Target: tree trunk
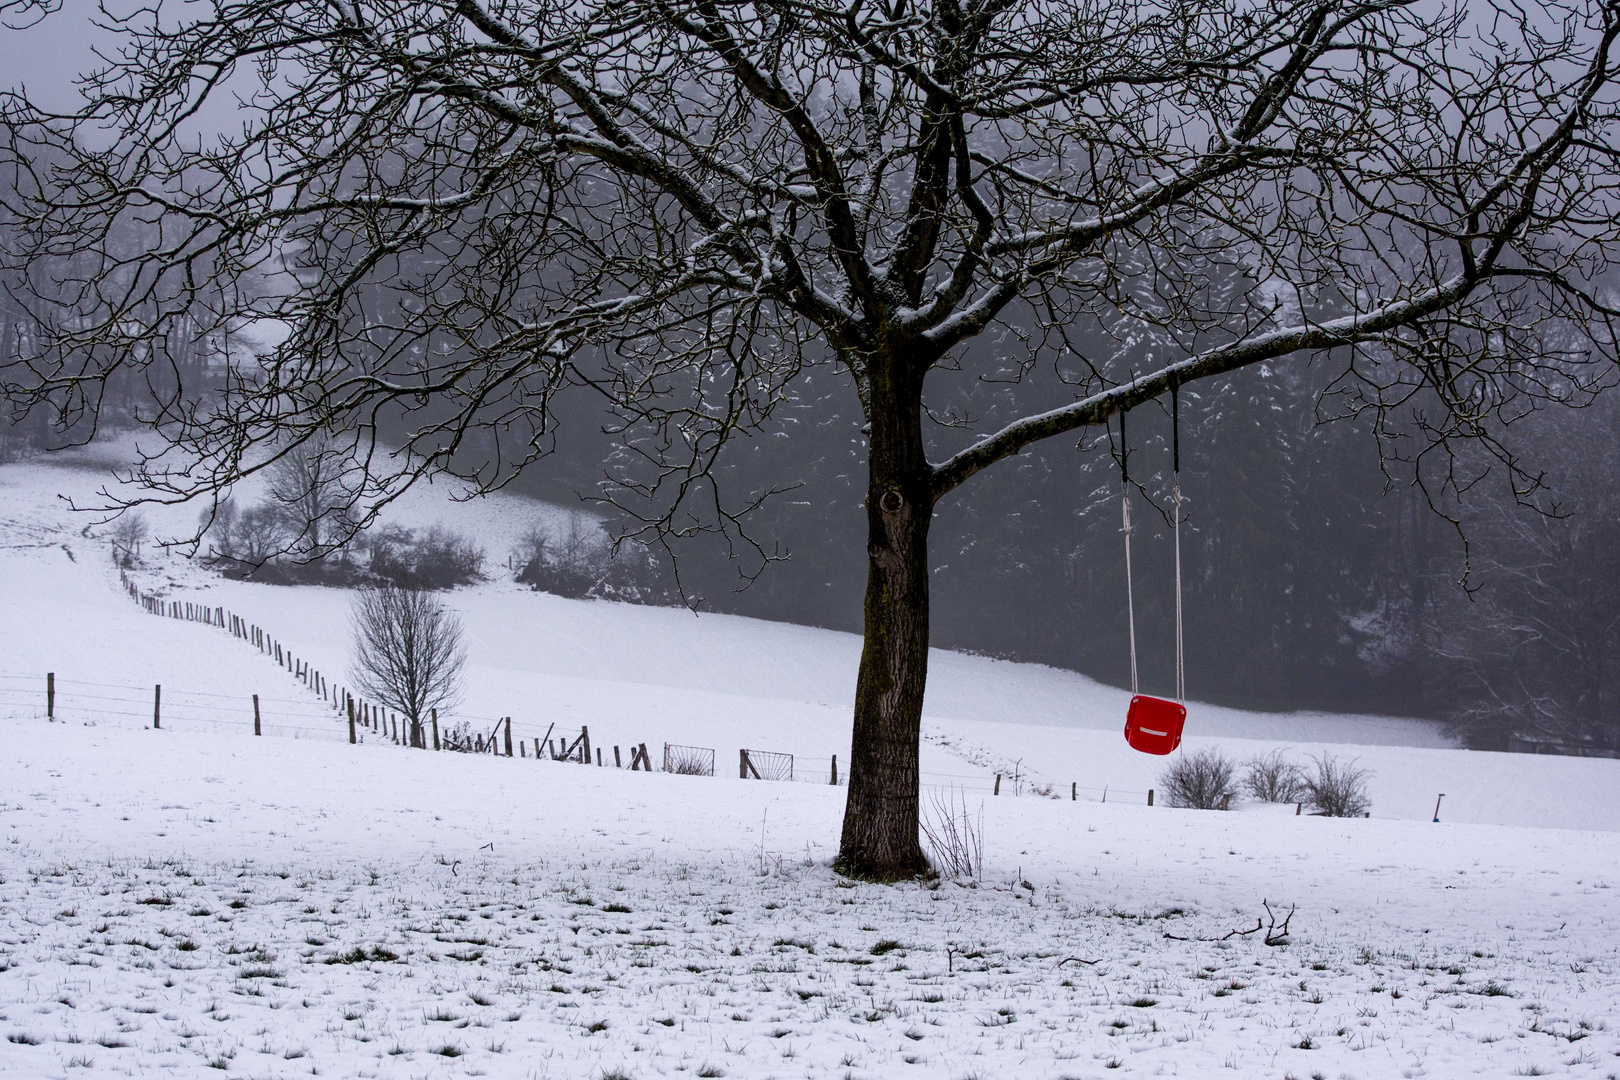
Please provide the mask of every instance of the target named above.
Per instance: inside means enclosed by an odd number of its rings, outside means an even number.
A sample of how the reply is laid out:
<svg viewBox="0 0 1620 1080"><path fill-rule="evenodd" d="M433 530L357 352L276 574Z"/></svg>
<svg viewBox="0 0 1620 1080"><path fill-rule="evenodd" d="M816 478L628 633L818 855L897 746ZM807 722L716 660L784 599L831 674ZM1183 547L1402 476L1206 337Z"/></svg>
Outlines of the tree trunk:
<svg viewBox="0 0 1620 1080"><path fill-rule="evenodd" d="M927 538L932 516L932 499L921 433L920 393L913 390L882 392L885 388L874 384L867 501L869 566L864 611L864 642L856 689L849 784L838 869L852 876L888 881L925 872L928 866L919 842L919 741L929 642L929 615Z"/></svg>

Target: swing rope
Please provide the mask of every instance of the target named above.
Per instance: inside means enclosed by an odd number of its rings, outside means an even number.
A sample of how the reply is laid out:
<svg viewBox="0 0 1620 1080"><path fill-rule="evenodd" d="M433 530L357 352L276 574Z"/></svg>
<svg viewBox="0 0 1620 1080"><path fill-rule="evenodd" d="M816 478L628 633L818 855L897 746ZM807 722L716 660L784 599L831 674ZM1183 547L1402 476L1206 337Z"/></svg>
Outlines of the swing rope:
<svg viewBox="0 0 1620 1080"><path fill-rule="evenodd" d="M1182 516L1182 496L1179 473L1179 388L1172 384L1173 454L1173 522L1175 577L1175 693L1177 702L1186 701L1180 527ZM1139 694L1138 657L1134 613L1134 593L1131 544L1133 529L1130 501L1130 484L1128 470L1129 447L1126 438L1126 414L1122 411L1120 415L1122 493L1122 522L1125 539L1125 559L1130 657L1131 688L1133 697Z"/></svg>
<svg viewBox="0 0 1620 1080"><path fill-rule="evenodd" d="M1172 383L1173 466L1175 588L1175 632L1176 700L1184 704L1186 699L1185 689L1181 552L1180 539L1180 528L1182 513L1182 495L1179 474L1179 385Z"/></svg>
<svg viewBox="0 0 1620 1080"><path fill-rule="evenodd" d="M1132 576L1131 545L1132 526L1128 469L1128 442L1126 438L1126 414L1123 410L1120 414L1121 444L1121 465L1123 490L1122 499L1122 515L1125 540L1125 560L1130 653L1131 689L1134 698L1139 692L1137 648L1134 616L1134 602Z"/></svg>

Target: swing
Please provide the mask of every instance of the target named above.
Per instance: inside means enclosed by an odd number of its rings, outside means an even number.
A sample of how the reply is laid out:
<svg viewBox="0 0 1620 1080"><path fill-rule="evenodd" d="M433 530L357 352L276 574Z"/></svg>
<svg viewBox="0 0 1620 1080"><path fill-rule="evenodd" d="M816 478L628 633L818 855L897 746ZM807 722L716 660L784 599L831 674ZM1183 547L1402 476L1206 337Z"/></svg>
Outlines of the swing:
<svg viewBox="0 0 1620 1080"><path fill-rule="evenodd" d="M1131 578L1131 540L1132 530L1128 468L1128 447L1125 443L1125 413L1120 415L1122 480L1124 484L1122 511L1125 543L1132 698L1128 708L1124 732L1126 740L1133 749L1153 755L1169 755L1179 746L1186 717L1183 636L1181 566L1179 535L1182 499L1179 480L1179 404L1176 386L1172 386L1174 502L1175 599L1175 701L1139 693L1133 588Z"/></svg>

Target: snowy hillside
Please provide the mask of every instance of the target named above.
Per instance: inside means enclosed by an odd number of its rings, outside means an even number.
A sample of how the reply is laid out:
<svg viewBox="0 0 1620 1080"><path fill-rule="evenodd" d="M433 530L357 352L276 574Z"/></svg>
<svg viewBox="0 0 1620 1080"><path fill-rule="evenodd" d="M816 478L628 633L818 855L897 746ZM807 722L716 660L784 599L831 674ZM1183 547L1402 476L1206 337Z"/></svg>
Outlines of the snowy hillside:
<svg viewBox="0 0 1620 1080"><path fill-rule="evenodd" d="M596 747L688 743L717 750L716 778L400 749L375 735L353 747L333 710L271 659L215 626L148 614L121 590L105 544L53 496L93 489L97 474L38 463L0 467L0 1008L0 1076L661 1077L1095 1077L1124 1072L1276 1078L1611 1074L1620 1043L1610 1018L1620 1011L1620 831L1620 811L1620 762L1480 754L1450 748L1425 724L1381 718L1255 715L1194 705L1190 746L1221 745L1240 758L1274 745L1357 757L1375 770L1372 821L1298 817L1286 806L1223 814L1142 806L1163 762L1129 752L1118 733L1125 695L1066 672L940 652L933 655L924 778L983 827L981 879L883 887L848 882L831 873L844 791L827 784L831 755L846 756L855 637L752 620L557 598L497 580L449 595L468 623L472 662L464 718L484 729L508 714L520 742L588 724ZM347 598L336 590L227 583L182 560L148 555L139 588L241 614L333 680L343 679ZM511 499L459 507L424 496L400 511L407 522L459 521L492 549L520 523L555 511ZM794 753L797 784L728 779L742 747ZM55 723L45 720L45 672L55 673ZM1287 936L1253 931L1269 906ZM266 738L252 737L252 695L259 694ZM162 730L151 730L154 685L162 684ZM1441 790L1444 823L1428 821Z"/></svg>
<svg viewBox="0 0 1620 1080"><path fill-rule="evenodd" d="M448 595L465 618L471 645L468 691L457 717L486 732L507 715L519 744L589 726L593 745L610 749L645 743L656 758L665 742L713 748L721 775L736 767L740 748L794 754L796 778L828 780L834 755L847 762L850 705L860 640L854 635L684 610L570 600L528 590L508 581L503 558L526 528L561 511L509 495L459 504L441 487L419 491L394 511L394 520L414 526L445 522L476 537L489 554L493 581ZM2 707L26 716L40 712L45 672L56 672L62 715L89 715L99 704L136 724L146 721L151 685L164 684L175 726L195 717L199 731L250 723L250 695L258 693L271 728L313 737L339 735L331 714L272 662L215 628L148 616L118 590L106 543L58 495L91 500L119 446L81 456L82 469L38 462L0 467L0 582L11 610L29 615L0 626ZM1240 759L1280 745L1300 759L1329 752L1371 769L1374 816L1428 820L1441 793L1445 821L1620 830L1620 762L1468 752L1453 749L1431 723L1378 717L1250 713L1194 703L1185 746L1218 745ZM1001 771L1006 795L1028 794L1032 785L1095 800L1145 802L1164 762L1129 750L1119 735L1127 694L1073 673L936 650L930 660L925 781L989 793ZM271 632L333 682L343 682L348 645L348 595L340 590L229 582L186 560L158 553L133 575L144 591L232 611ZM192 508L148 514L158 535L190 529ZM76 683L105 684L94 694Z"/></svg>

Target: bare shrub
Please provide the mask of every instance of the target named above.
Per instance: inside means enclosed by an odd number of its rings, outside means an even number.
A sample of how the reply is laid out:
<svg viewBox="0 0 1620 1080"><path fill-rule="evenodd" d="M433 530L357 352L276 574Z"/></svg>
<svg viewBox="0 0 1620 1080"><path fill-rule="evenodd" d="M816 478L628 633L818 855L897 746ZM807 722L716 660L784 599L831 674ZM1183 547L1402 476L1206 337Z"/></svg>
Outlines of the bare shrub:
<svg viewBox="0 0 1620 1080"><path fill-rule="evenodd" d="M1204 809L1220 809L1238 794L1236 781L1237 767L1235 762L1216 749L1208 748L1183 756L1169 765L1161 775L1159 783L1166 795L1167 804L1174 807Z"/></svg>
<svg viewBox="0 0 1620 1080"><path fill-rule="evenodd" d="M1258 801L1276 803L1293 803L1302 801L1306 794L1306 775L1298 764L1286 758L1282 749L1276 749L1266 754L1255 757L1246 765L1242 783L1243 790L1251 797Z"/></svg>
<svg viewBox="0 0 1620 1080"><path fill-rule="evenodd" d="M141 515L133 513L125 513L117 519L110 532L111 539L115 549L115 555L125 567L131 565L139 558L141 543L146 539L149 530L146 522Z"/></svg>
<svg viewBox="0 0 1620 1080"><path fill-rule="evenodd" d="M414 548L415 582L421 588L448 588L482 580L485 552L471 538L443 527L436 525L426 530L417 540Z"/></svg>
<svg viewBox="0 0 1620 1080"><path fill-rule="evenodd" d="M982 872L982 801L977 822L970 815L965 795L954 789L948 793L932 790L920 816L920 827L935 871L945 878L978 880Z"/></svg>
<svg viewBox="0 0 1620 1080"><path fill-rule="evenodd" d="M395 526L379 528L367 541L370 574L375 579L402 587L420 589L445 589L482 580L485 552L470 538L438 524L421 533Z"/></svg>
<svg viewBox="0 0 1620 1080"><path fill-rule="evenodd" d="M212 521L206 534L209 542L209 561L222 567L227 576L264 578L263 570L285 552L292 537L292 529L286 514L280 506L270 503L257 504L240 510L234 501L224 500L212 512Z"/></svg>
<svg viewBox="0 0 1620 1080"><path fill-rule="evenodd" d="M351 676L355 686L376 702L404 715L410 723L410 741L413 746L424 746L423 723L431 710L453 705L459 694L465 655L460 620L434 596L424 591L387 584L358 591L352 607L354 642Z"/></svg>
<svg viewBox="0 0 1620 1080"><path fill-rule="evenodd" d="M569 598L582 598L597 590L610 575L614 558L612 546L599 520L580 511L570 511L560 526L549 529L534 527L521 543L520 556L525 559L516 580L533 588Z"/></svg>
<svg viewBox="0 0 1620 1080"><path fill-rule="evenodd" d="M1370 810L1371 800L1367 788L1371 775L1370 771L1356 765L1354 759L1348 762L1341 762L1329 753L1313 759L1316 773L1305 780L1307 800L1322 815L1334 817L1361 817Z"/></svg>
<svg viewBox="0 0 1620 1080"><path fill-rule="evenodd" d="M533 524L520 536L511 553L518 568L519 581L533 567L545 566L553 545L549 532L538 524Z"/></svg>

